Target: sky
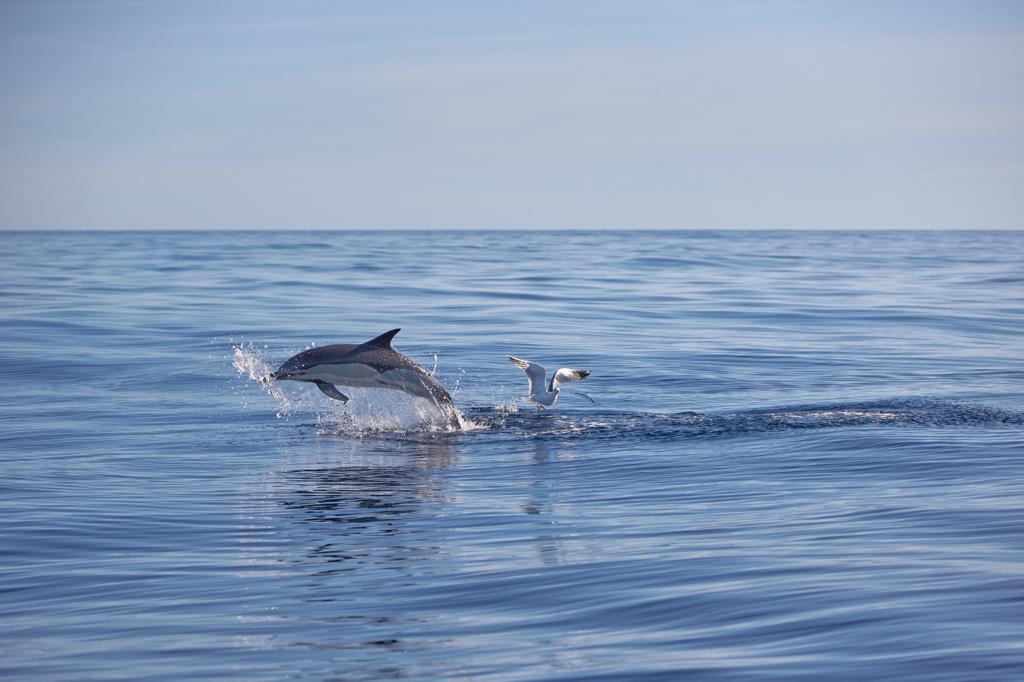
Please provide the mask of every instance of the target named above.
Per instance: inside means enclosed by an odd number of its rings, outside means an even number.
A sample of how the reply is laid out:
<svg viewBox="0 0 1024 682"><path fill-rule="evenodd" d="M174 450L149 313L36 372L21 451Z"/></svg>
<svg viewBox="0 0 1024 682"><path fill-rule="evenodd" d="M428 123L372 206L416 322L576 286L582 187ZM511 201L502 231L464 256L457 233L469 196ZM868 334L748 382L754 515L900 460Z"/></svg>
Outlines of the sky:
<svg viewBox="0 0 1024 682"><path fill-rule="evenodd" d="M562 228L751 229L1024 228L1024 3L1019 0L556 0L505 2L474 0L322 0L0 0L0 229L219 229Z"/></svg>

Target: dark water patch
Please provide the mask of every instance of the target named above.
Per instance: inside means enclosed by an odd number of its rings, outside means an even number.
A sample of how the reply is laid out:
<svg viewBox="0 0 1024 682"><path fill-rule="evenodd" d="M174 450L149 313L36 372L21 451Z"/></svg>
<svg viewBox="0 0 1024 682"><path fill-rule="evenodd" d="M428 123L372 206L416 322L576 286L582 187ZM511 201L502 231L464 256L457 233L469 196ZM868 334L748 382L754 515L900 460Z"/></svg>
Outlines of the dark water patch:
<svg viewBox="0 0 1024 682"><path fill-rule="evenodd" d="M645 439L663 439L731 436L778 431L876 426L931 426L1024 427L1024 413L926 398L910 398L825 405L811 405L755 410L737 414L713 415L688 412L669 414L639 414L610 411L595 411L554 414L526 410L510 413L471 409L466 415L486 428L529 437L565 437L587 439L628 438Z"/></svg>

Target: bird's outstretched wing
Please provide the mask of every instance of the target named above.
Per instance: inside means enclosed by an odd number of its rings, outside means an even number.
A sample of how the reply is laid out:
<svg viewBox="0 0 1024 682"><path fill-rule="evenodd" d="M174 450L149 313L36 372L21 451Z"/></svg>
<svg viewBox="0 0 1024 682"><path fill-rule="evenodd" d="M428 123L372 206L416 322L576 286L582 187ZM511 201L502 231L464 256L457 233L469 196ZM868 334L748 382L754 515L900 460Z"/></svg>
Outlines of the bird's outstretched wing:
<svg viewBox="0 0 1024 682"><path fill-rule="evenodd" d="M572 381L584 379L590 375L590 372L586 370L580 370L568 368L560 368L553 374L548 391L558 388L562 384Z"/></svg>
<svg viewBox="0 0 1024 682"><path fill-rule="evenodd" d="M511 362L525 371L529 380L529 394L539 393L544 390L544 382L546 374L546 370L542 365L508 355L506 356Z"/></svg>

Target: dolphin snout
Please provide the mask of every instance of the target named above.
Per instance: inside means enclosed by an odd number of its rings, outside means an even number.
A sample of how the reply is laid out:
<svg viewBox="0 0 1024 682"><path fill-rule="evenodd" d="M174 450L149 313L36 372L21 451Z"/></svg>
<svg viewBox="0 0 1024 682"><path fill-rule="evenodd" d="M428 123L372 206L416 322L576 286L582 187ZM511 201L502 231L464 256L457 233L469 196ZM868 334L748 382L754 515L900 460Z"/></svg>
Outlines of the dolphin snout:
<svg viewBox="0 0 1024 682"><path fill-rule="evenodd" d="M267 377L272 380L284 380L298 378L304 375L304 370L289 371L280 369L272 373Z"/></svg>

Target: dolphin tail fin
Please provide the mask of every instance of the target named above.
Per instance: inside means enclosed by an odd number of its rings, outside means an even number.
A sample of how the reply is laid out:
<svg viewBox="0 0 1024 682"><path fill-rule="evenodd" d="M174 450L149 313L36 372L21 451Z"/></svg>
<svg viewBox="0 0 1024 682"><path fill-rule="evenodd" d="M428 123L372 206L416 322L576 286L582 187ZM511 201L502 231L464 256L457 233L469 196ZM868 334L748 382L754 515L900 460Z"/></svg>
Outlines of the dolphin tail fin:
<svg viewBox="0 0 1024 682"><path fill-rule="evenodd" d="M364 346L375 346L384 349L391 349L391 342L393 338L402 328L397 328L388 331L362 344Z"/></svg>
<svg viewBox="0 0 1024 682"><path fill-rule="evenodd" d="M343 403L347 403L349 399L346 395L342 394L333 384L319 380L314 382L315 384L324 394L333 399L342 401Z"/></svg>
<svg viewBox="0 0 1024 682"><path fill-rule="evenodd" d="M439 382L430 375L426 375L420 379L422 385L428 394L430 399L445 418L448 427L454 430L462 430L462 424L459 411L455 406L453 400L450 395Z"/></svg>

